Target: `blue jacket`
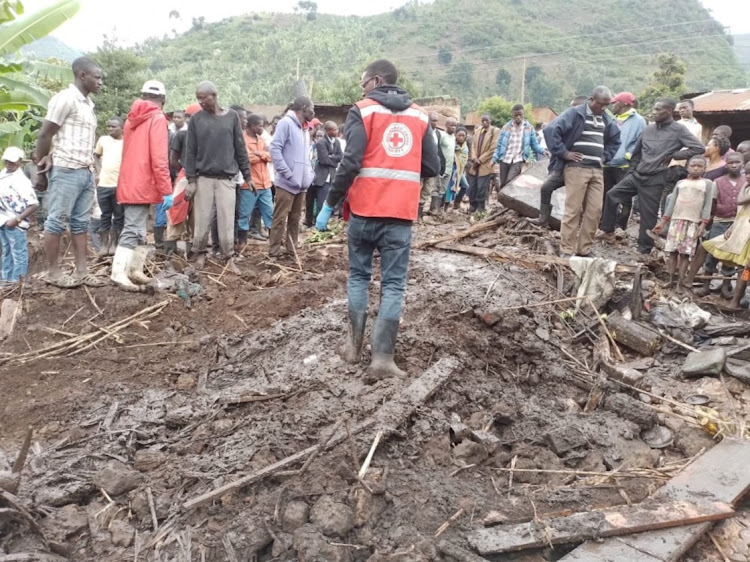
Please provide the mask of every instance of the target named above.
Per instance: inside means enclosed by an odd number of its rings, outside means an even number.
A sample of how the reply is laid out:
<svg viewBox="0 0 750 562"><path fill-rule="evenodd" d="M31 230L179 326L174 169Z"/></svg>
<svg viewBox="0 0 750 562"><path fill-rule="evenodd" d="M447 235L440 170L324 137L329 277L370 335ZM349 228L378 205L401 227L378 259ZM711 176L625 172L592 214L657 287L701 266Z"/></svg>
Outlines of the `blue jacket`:
<svg viewBox="0 0 750 562"><path fill-rule="evenodd" d="M543 131L548 149L552 156L549 168L549 172L561 172L566 164L564 157L567 152L572 150L573 145L581 136L585 127L585 120L588 102L569 108L549 124ZM620 147L620 130L612 117L606 113L602 115L605 122L603 164L608 164Z"/></svg>
<svg viewBox="0 0 750 562"><path fill-rule="evenodd" d="M528 121L524 121L523 126L522 157L523 161L527 161L533 149L538 158L543 155L544 151L539 144L534 128ZM513 125L513 121L509 121L502 128L492 160L495 165L504 159L506 152Z"/></svg>
<svg viewBox="0 0 750 562"><path fill-rule="evenodd" d="M632 110L624 120L619 120L616 116L615 121L618 125L620 129L621 139L621 144L614 157L609 161L608 165L612 167L625 167L629 165L630 158L634 150L636 144L646 126L646 120L634 110Z"/></svg>
<svg viewBox="0 0 750 562"><path fill-rule="evenodd" d="M313 180L313 172L310 159L309 138L299 122L294 112L290 110L278 123L269 150L276 173L275 185L295 195L308 190Z"/></svg>

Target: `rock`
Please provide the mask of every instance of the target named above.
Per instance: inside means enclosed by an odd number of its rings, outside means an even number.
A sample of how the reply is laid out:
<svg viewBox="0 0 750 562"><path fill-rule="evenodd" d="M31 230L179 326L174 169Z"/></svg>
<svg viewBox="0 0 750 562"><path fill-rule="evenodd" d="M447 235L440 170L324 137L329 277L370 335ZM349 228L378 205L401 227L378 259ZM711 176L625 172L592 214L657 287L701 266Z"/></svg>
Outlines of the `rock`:
<svg viewBox="0 0 750 562"><path fill-rule="evenodd" d="M111 496L118 496L137 488L141 482L141 475L122 464L117 462L113 462L108 464L105 468L95 475L93 481L94 485L102 488Z"/></svg>
<svg viewBox="0 0 750 562"><path fill-rule="evenodd" d="M702 429L697 428L690 426L686 426L675 433L674 447L683 453L689 458L697 454L703 449L709 450L715 443L714 439Z"/></svg>
<svg viewBox="0 0 750 562"><path fill-rule="evenodd" d="M13 494L17 494L20 483L20 473L13 473L9 471L0 471L0 490L4 490Z"/></svg>
<svg viewBox="0 0 750 562"><path fill-rule="evenodd" d="M182 407L168 410L164 419L167 427L176 428L184 427L190 423L195 415L193 408L190 406L184 406ZM189 388L183 388L180 390L189 390L193 387ZM178 378L178 389L180 383Z"/></svg>
<svg viewBox="0 0 750 562"><path fill-rule="evenodd" d="M604 462L608 469L612 470L622 465L628 468L653 468L660 454L658 450L651 449L646 443L639 439L626 439L619 437L614 439L612 445L604 455Z"/></svg>
<svg viewBox="0 0 750 562"><path fill-rule="evenodd" d="M322 534L311 525L306 525L296 530L293 537L293 547L297 554L297 558L298 562L317 562L321 561L330 562L351 562L351 557L348 548L338 547L331 546Z"/></svg>
<svg viewBox="0 0 750 562"><path fill-rule="evenodd" d="M319 531L328 536L337 537L345 537L354 526L354 514L352 509L348 506L334 500L329 496L323 496L315 503L310 512L310 521Z"/></svg>
<svg viewBox="0 0 750 562"><path fill-rule="evenodd" d="M93 494L97 493L96 488L89 483L76 480L49 487L44 487L35 491L34 496L34 500L37 505L47 505L55 507L61 507L65 505L72 504L85 503Z"/></svg>
<svg viewBox="0 0 750 562"><path fill-rule="evenodd" d="M485 448L479 443L469 440L464 440L453 449L453 456L457 459L461 459L467 464L474 464L484 461L489 455Z"/></svg>
<svg viewBox="0 0 750 562"><path fill-rule="evenodd" d="M286 504L282 519L282 527L285 532L292 533L307 523L310 515L310 509L307 503L303 501L291 501Z"/></svg>
<svg viewBox="0 0 750 562"><path fill-rule="evenodd" d="M123 520L115 520L110 523L109 528L113 544L117 546L121 546L127 548L132 544L135 533L135 529L130 524Z"/></svg>
<svg viewBox="0 0 750 562"><path fill-rule="evenodd" d="M63 507L52 514L49 519L50 522L49 527L53 527L57 532L62 531L62 535L66 538L76 534L88 527L88 519L86 511L78 505L70 504Z"/></svg>
<svg viewBox="0 0 750 562"><path fill-rule="evenodd" d="M587 440L578 427L574 425L566 425L546 434L544 438L554 453L559 456L573 449L586 446Z"/></svg>
<svg viewBox="0 0 750 562"><path fill-rule="evenodd" d="M178 390L183 391L190 391L196 388L196 379L193 375L187 374L181 374L178 378L176 384Z"/></svg>
<svg viewBox="0 0 750 562"><path fill-rule="evenodd" d="M630 396L623 393L616 393L608 396L605 402L606 408L623 418L634 423L643 429L647 429L656 424L656 413L638 400Z"/></svg>
<svg viewBox="0 0 750 562"><path fill-rule="evenodd" d="M682 368L682 372L685 377L694 377L702 375L716 375L720 374L726 362L727 357L725 348L717 348L706 351L701 351L693 352L688 355Z"/></svg>
<svg viewBox="0 0 750 562"><path fill-rule="evenodd" d="M167 460L167 455L161 451L155 450L144 449L136 451L134 463L135 469L142 472L152 471L162 465Z"/></svg>

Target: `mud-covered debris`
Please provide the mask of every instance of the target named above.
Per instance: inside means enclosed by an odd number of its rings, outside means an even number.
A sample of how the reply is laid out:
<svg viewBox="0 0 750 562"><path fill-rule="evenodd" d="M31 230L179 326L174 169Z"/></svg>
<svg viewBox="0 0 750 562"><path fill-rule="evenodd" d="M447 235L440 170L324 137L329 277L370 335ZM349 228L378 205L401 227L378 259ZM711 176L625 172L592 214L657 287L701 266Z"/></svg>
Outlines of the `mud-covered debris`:
<svg viewBox="0 0 750 562"><path fill-rule="evenodd" d="M69 504L51 513L48 519L48 526L66 538L76 534L88 527L88 520L86 511L77 505Z"/></svg>
<svg viewBox="0 0 750 562"><path fill-rule="evenodd" d="M624 419L636 424L642 429L648 429L652 427L656 424L656 412L640 401L630 396L623 393L615 393L606 397L605 405L610 411L614 412Z"/></svg>
<svg viewBox="0 0 750 562"><path fill-rule="evenodd" d="M108 529L111 535L112 541L115 545L127 548L132 544L135 534L135 529L127 522L121 519L118 519L111 522Z"/></svg>
<svg viewBox="0 0 750 562"><path fill-rule="evenodd" d="M146 472L154 470L163 464L167 460L167 455L163 452L158 450L142 449L137 451L136 450L134 462L135 469L141 472Z"/></svg>
<svg viewBox="0 0 750 562"><path fill-rule="evenodd" d="M324 536L313 525L306 525L296 530L293 537L293 546L297 554L298 562L316 562L320 561L333 562L353 562L350 553L351 549L346 547L331 546Z"/></svg>
<svg viewBox="0 0 750 562"><path fill-rule="evenodd" d="M298 500L294 500L287 503L284 509L282 521L282 527L285 532L292 533L307 523L309 519L310 511L310 507L306 502Z"/></svg>
<svg viewBox="0 0 750 562"><path fill-rule="evenodd" d="M142 480L142 476L119 462L111 462L103 469L95 475L93 481L94 485L103 489L112 497L121 495L137 488L140 484Z"/></svg>
<svg viewBox="0 0 750 562"><path fill-rule="evenodd" d="M693 377L705 375L716 375L720 374L727 360L727 354L724 348L719 347L710 350L691 352L686 358L682 368L683 375L687 377Z"/></svg>
<svg viewBox="0 0 750 562"><path fill-rule="evenodd" d="M337 537L344 537L354 526L354 511L348 506L335 500L329 496L323 496L315 503L310 511L310 521L319 531L328 536Z"/></svg>
<svg viewBox="0 0 750 562"><path fill-rule="evenodd" d="M178 376L176 384L178 390L183 391L191 391L196 388L197 381L195 376L190 374L182 374Z"/></svg>
<svg viewBox="0 0 750 562"><path fill-rule="evenodd" d="M490 455L483 445L477 442L470 440L464 440L453 449L453 455L456 460L461 460L467 464L476 464L482 462Z"/></svg>
<svg viewBox="0 0 750 562"><path fill-rule="evenodd" d="M544 437L545 441L556 455L560 456L571 450L584 447L588 444L585 437L578 426L574 425L566 425L548 433Z"/></svg>

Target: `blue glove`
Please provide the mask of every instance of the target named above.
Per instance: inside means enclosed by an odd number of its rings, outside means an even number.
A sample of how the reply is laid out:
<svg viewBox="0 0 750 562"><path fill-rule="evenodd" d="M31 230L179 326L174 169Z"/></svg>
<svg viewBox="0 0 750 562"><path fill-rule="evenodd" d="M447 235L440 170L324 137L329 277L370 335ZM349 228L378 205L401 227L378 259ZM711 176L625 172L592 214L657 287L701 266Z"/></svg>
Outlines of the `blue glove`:
<svg viewBox="0 0 750 562"><path fill-rule="evenodd" d="M164 196L162 203L163 208L165 211L170 209L173 205L174 195L171 194L169 195Z"/></svg>
<svg viewBox="0 0 750 562"><path fill-rule="evenodd" d="M319 213L317 217L315 225L318 230L323 231L327 230L327 226L333 212L334 208L329 205L325 203Z"/></svg>

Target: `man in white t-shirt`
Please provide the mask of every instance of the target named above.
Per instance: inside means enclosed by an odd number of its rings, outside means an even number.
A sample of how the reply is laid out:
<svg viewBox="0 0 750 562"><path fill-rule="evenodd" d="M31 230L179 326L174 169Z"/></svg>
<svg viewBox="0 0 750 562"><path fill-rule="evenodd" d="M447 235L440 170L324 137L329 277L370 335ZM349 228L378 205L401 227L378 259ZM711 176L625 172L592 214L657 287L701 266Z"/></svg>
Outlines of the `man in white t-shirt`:
<svg viewBox="0 0 750 562"><path fill-rule="evenodd" d="M123 207L117 202L116 191L122 158L123 142L123 123L120 117L113 117L108 120L107 125L108 135L100 137L97 142L94 152L97 174L97 200L101 213L99 232L100 257L114 254L119 236L124 224L124 218Z"/></svg>

